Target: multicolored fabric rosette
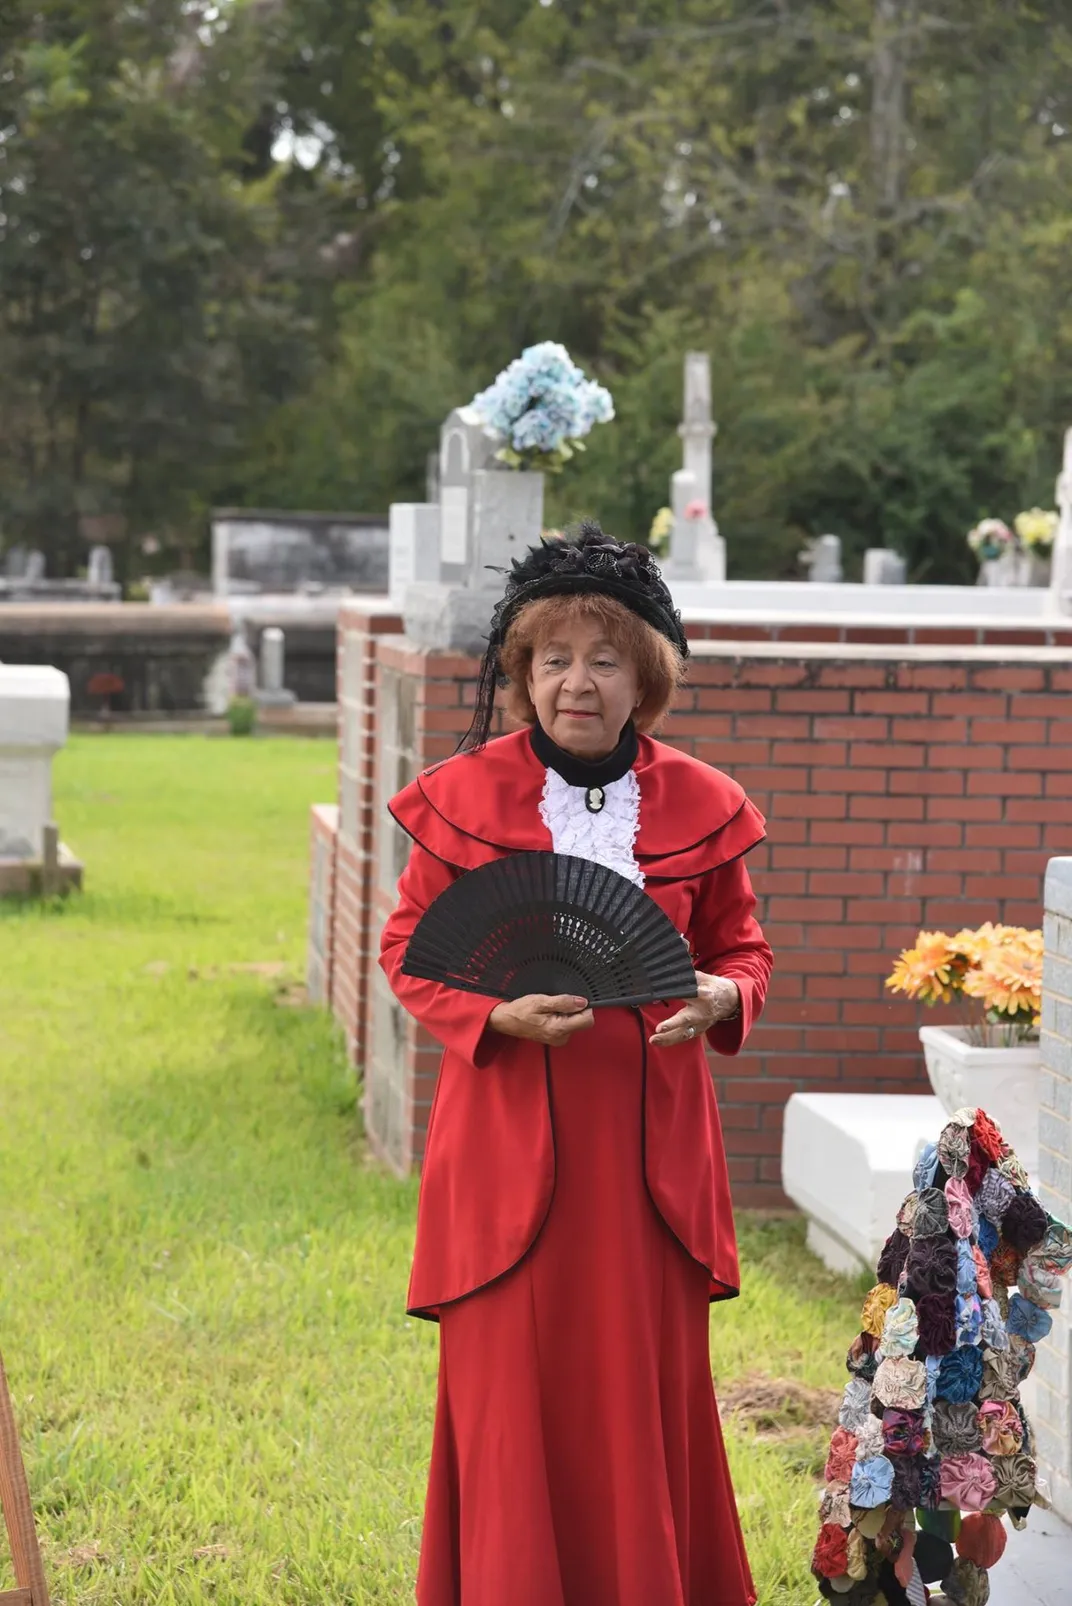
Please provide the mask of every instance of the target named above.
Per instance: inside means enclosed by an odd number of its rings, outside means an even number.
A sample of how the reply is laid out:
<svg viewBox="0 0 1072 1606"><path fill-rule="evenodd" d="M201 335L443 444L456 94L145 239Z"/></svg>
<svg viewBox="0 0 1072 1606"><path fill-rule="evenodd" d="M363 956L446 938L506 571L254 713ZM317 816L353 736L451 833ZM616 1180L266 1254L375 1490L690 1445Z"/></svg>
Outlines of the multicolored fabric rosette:
<svg viewBox="0 0 1072 1606"><path fill-rule="evenodd" d="M860 1332L847 1349L848 1378L827 1460L813 1570L824 1598L862 1605L878 1600L897 1606L924 1599L924 1581L952 1606L984 1606L989 1596L988 1571L1005 1547L1006 1522L1021 1528L1032 1505L1048 1503L1033 1456L1033 1438L1018 1392L1048 1331L1072 1262L1072 1229L1049 1215L1031 1191L1022 1165L985 1109L959 1109L915 1163L913 1181L877 1263L877 1282L863 1300ZM921 1574L918 1560L925 1552L931 1557Z"/></svg>

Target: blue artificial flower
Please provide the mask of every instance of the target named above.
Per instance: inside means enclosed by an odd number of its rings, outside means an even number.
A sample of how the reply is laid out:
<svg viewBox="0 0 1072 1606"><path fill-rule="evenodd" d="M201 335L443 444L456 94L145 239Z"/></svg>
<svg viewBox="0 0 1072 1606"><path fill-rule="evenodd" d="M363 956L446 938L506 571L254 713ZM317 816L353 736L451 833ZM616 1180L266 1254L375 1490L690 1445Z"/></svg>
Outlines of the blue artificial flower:
<svg viewBox="0 0 1072 1606"><path fill-rule="evenodd" d="M989 1219L985 1217L980 1220L978 1230L978 1240L979 1246L985 1258L989 1261L993 1255L997 1247L999 1235L996 1226Z"/></svg>
<svg viewBox="0 0 1072 1606"><path fill-rule="evenodd" d="M982 1327L981 1334L983 1343L994 1351L1008 1350L1009 1344L1007 1329L996 1299L991 1298L982 1301Z"/></svg>
<svg viewBox="0 0 1072 1606"><path fill-rule="evenodd" d="M492 385L474 397L472 405L485 423L506 437L514 451L550 453L587 435L595 423L606 422L614 417L613 401L607 389L586 378L560 343L545 342L529 347L500 373Z"/></svg>
<svg viewBox="0 0 1072 1606"><path fill-rule="evenodd" d="M892 1488L894 1473L893 1463L883 1454L854 1464L851 1476L849 1496L851 1505L864 1508L873 1508L886 1502L889 1498Z"/></svg>
<svg viewBox="0 0 1072 1606"><path fill-rule="evenodd" d="M957 1346L974 1345L978 1342L983 1322L982 1311L978 1295L957 1295L956 1302Z"/></svg>
<svg viewBox="0 0 1072 1606"><path fill-rule="evenodd" d="M942 1356L928 1355L925 1360L926 1372L926 1401L928 1406L932 1406L937 1395L939 1376L942 1360Z"/></svg>
<svg viewBox="0 0 1072 1606"><path fill-rule="evenodd" d="M1008 1333L1017 1335L1034 1344L1047 1336L1052 1326L1052 1319L1049 1312L1027 1300L1018 1293L1010 1298L1006 1327Z"/></svg>
<svg viewBox="0 0 1072 1606"><path fill-rule="evenodd" d="M977 1292L977 1278L975 1262L972 1254L970 1242L962 1239L957 1242L957 1293L962 1296L971 1296Z"/></svg>
<svg viewBox="0 0 1072 1606"><path fill-rule="evenodd" d="M982 1353L976 1346L966 1345L951 1352L942 1358L938 1378L937 1393L939 1397L958 1403L970 1401L976 1396L982 1380L983 1366Z"/></svg>
<svg viewBox="0 0 1072 1606"><path fill-rule="evenodd" d="M921 1152L915 1164L913 1172L913 1180L914 1186L917 1191L933 1186L939 1163L938 1149L936 1143L928 1143Z"/></svg>

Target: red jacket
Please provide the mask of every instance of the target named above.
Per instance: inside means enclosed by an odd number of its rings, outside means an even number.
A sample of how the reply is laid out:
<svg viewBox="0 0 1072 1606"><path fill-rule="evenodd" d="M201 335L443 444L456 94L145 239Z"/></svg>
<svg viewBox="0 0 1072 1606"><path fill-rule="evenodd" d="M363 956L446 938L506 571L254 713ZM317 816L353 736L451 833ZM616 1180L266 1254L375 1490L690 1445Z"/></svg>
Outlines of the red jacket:
<svg viewBox="0 0 1072 1606"><path fill-rule="evenodd" d="M567 1052L495 1033L486 1023L498 1000L457 991L401 973L406 944L424 909L459 873L511 852L552 850L538 809L546 773L523 730L427 770L393 799L389 810L415 843L399 883L399 902L382 932L381 965L398 1000L445 1048L427 1135L408 1308L412 1314L437 1319L439 1307L473 1292L510 1270L534 1243L553 1197L555 1169L547 1055ZM719 771L645 736L634 769L640 788L640 822L635 851L649 893L689 939L697 969L733 978L741 992L741 1016L715 1025L706 1036L716 1052L737 1054L762 1007L773 959L754 916L755 900L742 857L763 838L764 821L736 783ZM646 1182L655 1207L689 1253L709 1270L713 1300L738 1293L738 1266L728 1176L714 1091L701 1041L657 1050L646 1042L658 1021L681 1006L657 1004L636 1012L636 1050L645 1064L643 1109ZM622 1041L620 1020L614 1033L617 1052ZM598 1023L589 1050L599 1051Z"/></svg>

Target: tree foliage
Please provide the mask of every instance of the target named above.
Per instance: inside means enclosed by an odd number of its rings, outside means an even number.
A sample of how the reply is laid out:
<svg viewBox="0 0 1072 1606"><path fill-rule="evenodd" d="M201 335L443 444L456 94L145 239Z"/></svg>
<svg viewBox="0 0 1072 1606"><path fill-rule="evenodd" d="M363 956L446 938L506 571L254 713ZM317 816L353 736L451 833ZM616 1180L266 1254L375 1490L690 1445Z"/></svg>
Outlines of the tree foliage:
<svg viewBox="0 0 1072 1606"><path fill-rule="evenodd" d="M0 83L0 184L2 188L0 498L7 532L30 533L73 559L78 512L86 501L122 508L134 539L146 528L196 529L209 500L368 509L423 494L426 459L445 411L483 386L527 342L554 337L614 392L619 417L553 487L548 514L557 522L595 511L618 533L643 536L676 464L682 351L694 345L712 353L717 509L735 573L791 574L802 537L835 529L852 557L874 543L899 547L920 580L970 579L963 532L980 516L1051 499L1061 429L1072 420L1072 23L1061 0L956 0L932 13L914 0L450 0L247 0L224 8L159 0L136 9L96 0L44 7L23 1L0 44L13 64Z"/></svg>

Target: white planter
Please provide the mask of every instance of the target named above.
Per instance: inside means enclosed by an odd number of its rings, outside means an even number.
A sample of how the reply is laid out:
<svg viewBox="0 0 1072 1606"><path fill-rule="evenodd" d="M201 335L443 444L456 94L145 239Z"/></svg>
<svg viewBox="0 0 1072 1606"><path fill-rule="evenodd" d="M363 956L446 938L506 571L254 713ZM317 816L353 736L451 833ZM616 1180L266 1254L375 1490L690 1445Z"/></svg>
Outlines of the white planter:
<svg viewBox="0 0 1072 1606"><path fill-rule="evenodd" d="M1039 1044L1026 1044L1010 1047L980 1047L970 1043L966 1027L924 1026L919 1031L931 1087L949 1116L964 1107L981 1107L999 1126L1032 1178L1037 1177L1039 1154L1038 1119L1041 1052Z"/></svg>

